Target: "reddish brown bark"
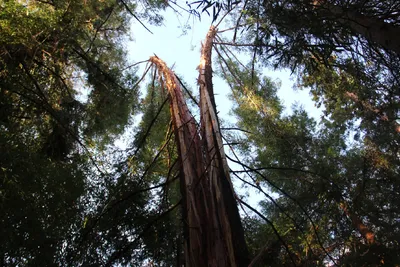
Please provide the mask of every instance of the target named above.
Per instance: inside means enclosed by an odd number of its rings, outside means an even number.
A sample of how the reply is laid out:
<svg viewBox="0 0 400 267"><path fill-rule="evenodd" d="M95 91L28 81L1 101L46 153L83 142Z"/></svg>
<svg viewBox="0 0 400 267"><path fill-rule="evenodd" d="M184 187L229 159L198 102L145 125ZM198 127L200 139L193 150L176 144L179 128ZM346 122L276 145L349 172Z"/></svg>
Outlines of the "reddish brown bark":
<svg viewBox="0 0 400 267"><path fill-rule="evenodd" d="M163 75L165 85L168 90L170 99L170 106L178 152L181 170L180 175L181 191L183 200L182 204L184 221L186 225L185 234L185 248L186 266L207 266L206 259L209 257L204 249L204 237L207 229L204 229L208 224L206 220L208 211L206 204L207 195L204 185L204 171L203 158L200 137L198 134L196 124L194 119L191 115L186 104L178 81L174 74L166 65L162 60L153 55L149 60L156 65L160 74Z"/></svg>
<svg viewBox="0 0 400 267"><path fill-rule="evenodd" d="M216 31L212 26L202 50L202 58L199 68L200 73L199 80L201 101L200 105L201 119L201 136L197 130L196 124L186 105L179 83L173 72L168 68L164 62L155 56L150 58L151 62L157 66L170 95L170 106L181 169L181 175L180 179L183 202L183 215L185 227L185 240L184 244L185 266L189 267L236 267L248 266L249 260L244 235L233 189L229 175L229 171L224 152L213 98L211 59L212 40Z"/></svg>
<svg viewBox="0 0 400 267"><path fill-rule="evenodd" d="M223 146L216 110L212 80L211 56L212 54L212 43L216 34L216 28L212 26L207 34L206 40L202 47L198 81L200 90L201 133L205 151L207 151L205 159L208 170L207 176L210 189L212 209L215 214L215 226L218 231L216 238L221 242L220 246L219 263L217 266L248 266L249 262L247 248L245 241L239 213L236 202L234 190L230 178L229 171Z"/></svg>
<svg viewBox="0 0 400 267"><path fill-rule="evenodd" d="M367 243L371 245L375 243L375 236L374 232L369 229L362 221L358 216L353 213L349 211L347 204L343 202L339 205L344 212L350 219L353 225L367 242Z"/></svg>

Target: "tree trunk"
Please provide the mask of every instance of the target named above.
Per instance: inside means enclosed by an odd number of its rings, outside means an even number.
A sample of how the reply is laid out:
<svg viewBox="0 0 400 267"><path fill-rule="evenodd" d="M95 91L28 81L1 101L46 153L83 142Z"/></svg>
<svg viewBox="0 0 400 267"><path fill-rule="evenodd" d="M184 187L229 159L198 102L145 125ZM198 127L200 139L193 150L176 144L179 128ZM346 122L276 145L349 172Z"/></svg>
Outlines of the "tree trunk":
<svg viewBox="0 0 400 267"><path fill-rule="evenodd" d="M235 198L235 194L229 176L229 171L224 152L213 99L211 59L212 40L216 32L215 28L211 27L202 50L202 58L199 68L200 74L199 78L201 102L200 106L201 118L201 136L200 136L194 119L187 107L178 81L174 74L161 59L155 56L149 60L158 67L159 73L163 75L165 85L168 90L170 98L170 108L172 116L181 169L180 176L184 225L184 234L185 238L184 249L186 267L240 267L248 266L249 260L242 226Z"/></svg>
<svg viewBox="0 0 400 267"><path fill-rule="evenodd" d="M327 17L334 18L345 26L349 26L355 33L359 34L370 41L380 45L386 49L391 50L400 55L400 28L384 21L384 19L375 17L367 16L349 9L346 9L340 6L329 3L327 0L315 0L313 4L321 15Z"/></svg>
<svg viewBox="0 0 400 267"><path fill-rule="evenodd" d="M353 213L350 212L348 208L347 203L343 202L341 204L340 202L340 207L344 212L350 219L354 227L358 230L362 237L366 240L369 245L371 245L375 243L375 236L374 232L367 227L358 216Z"/></svg>
<svg viewBox="0 0 400 267"><path fill-rule="evenodd" d="M201 59L199 67L199 76L198 81L200 89L201 132L204 149L207 151L205 158L211 196L212 208L216 222L214 223L221 241L221 249L223 253L218 255L220 263L216 266L248 266L249 262L247 247L245 242L243 230L232 184L230 179L229 170L224 151L223 144L218 119L216 113L216 108L213 89L212 78L211 58L212 50L212 43L216 34L216 29L213 25L207 34L207 36L201 52Z"/></svg>

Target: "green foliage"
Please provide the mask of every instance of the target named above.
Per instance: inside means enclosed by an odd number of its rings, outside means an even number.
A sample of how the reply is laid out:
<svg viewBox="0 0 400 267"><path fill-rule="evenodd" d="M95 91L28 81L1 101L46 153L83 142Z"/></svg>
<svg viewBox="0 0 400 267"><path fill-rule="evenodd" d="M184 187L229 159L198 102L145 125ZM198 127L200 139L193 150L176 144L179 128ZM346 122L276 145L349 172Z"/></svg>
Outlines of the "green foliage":
<svg viewBox="0 0 400 267"><path fill-rule="evenodd" d="M111 174L103 173L88 152L88 146L102 148L124 131L126 125L137 108L138 93L135 84L137 80L134 69L127 68L122 42L128 29L130 17L125 7L117 1L107 0L95 1L0 1L0 151L1 209L3 216L1 223L3 241L0 247L0 255L3 266L66 266L85 261L80 258L87 242L83 239L87 224L97 207L102 207L107 195L113 193ZM118 243L117 231L110 231L109 226L99 225L111 246ZM146 197L135 199L137 207L132 211L132 216L137 215L146 203ZM101 243L89 242L91 250L100 252ZM93 261L86 261L96 265L103 261L102 256L96 258L93 252ZM108 217L103 215L111 225L119 225ZM128 6L134 11L134 3L127 2ZM70 256L75 253L76 258Z"/></svg>
<svg viewBox="0 0 400 267"><path fill-rule="evenodd" d="M0 148L2 152L0 159L0 167L1 192L0 205L3 218L1 222L1 235L4 240L0 248L3 264L10 266L20 265L29 266L35 266L39 265L52 266L58 261L57 257L62 250L64 243L69 241L71 228L79 221L79 213L82 209L80 202L80 198L85 188L84 180L87 172L85 164L78 156L74 156L72 163L66 164L48 159L33 149L34 142L31 147L20 141L18 136L4 133L0 135Z"/></svg>
<svg viewBox="0 0 400 267"><path fill-rule="evenodd" d="M132 89L137 79L130 74L126 75L126 77L112 77L118 75L118 70L114 70L105 75L99 71L89 72L88 82L94 87L92 91L89 95L90 100L87 107L87 111L88 121L85 127L84 133L91 137L96 137L101 139L105 143L109 143L113 137L123 132L127 124L132 111L136 106L135 102L137 101L137 92ZM123 86L117 83L117 81L123 82Z"/></svg>
<svg viewBox="0 0 400 267"><path fill-rule="evenodd" d="M302 1L265 1L259 2L255 1L247 3L246 10L240 18L250 23L247 35L241 35L245 38L251 37L261 58L268 60L265 64L270 64L276 67L289 67L294 72L297 68L305 65L310 67L321 62L328 65L329 59L332 55L341 54L345 57L356 58L363 58L366 62L371 59L378 60L385 66L396 66L397 57L393 51L382 50L382 45L373 29L369 26L370 34L366 34L360 31L353 23L358 23L362 25L375 24L379 23L374 19L379 17L378 21L386 20L387 24L381 28L382 35L387 33L383 31L388 27L398 27L398 21L389 19L399 10L394 3L381 4L381 1L370 0L366 1L348 1L343 3L331 0L314 2L300 0Z"/></svg>
<svg viewBox="0 0 400 267"><path fill-rule="evenodd" d="M163 20L157 11L168 6L167 1L0 1L0 205L2 214L0 256L4 266L100 266L153 264L159 266L174 266L183 260L181 210L175 206L180 200L179 170L167 94L160 81L154 80L146 89L147 94L140 103L135 70L128 67L123 45L131 17L150 20L158 26ZM228 59L220 60L219 72L231 87L237 126L247 131L227 141L237 144L249 172L240 177L260 190L266 198L259 204L263 218L245 218L246 238L251 254L258 260L256 266L323 266L334 263L344 266L394 266L399 264L400 211L399 152L399 57L372 34L366 35L356 29L346 16L339 16L331 6L323 12L317 2L336 5L343 10L363 15L366 20L378 18L397 28L399 24L395 16L399 9L391 2L371 1L349 1L341 3L328 1L246 1L246 8L233 16L249 26L235 41L252 43L253 62L245 67ZM278 85L262 75L255 66L256 61L275 68L288 67L298 75L298 88L309 87L316 105L322 107L324 115L317 124L301 107L295 107L290 115L283 115L283 107L277 95ZM198 11L191 13L212 12L214 20L226 9L239 3L232 1L197 1ZM122 152L111 148L112 141L126 130L136 114L141 122L132 128L130 147ZM374 243L368 243L366 231L374 235ZM143 13L135 12L139 4L146 8Z"/></svg>
<svg viewBox="0 0 400 267"><path fill-rule="evenodd" d="M369 110L350 98L341 97L343 90L361 93L364 85L348 74L321 67L305 77L303 81L312 83L315 100L323 102L326 107L325 114L328 118L323 118L318 125L300 108L295 108L290 115L283 115L276 93L276 85L266 78L261 79L248 68L231 63L220 71L232 87L232 97L235 101L234 113L237 117L239 127L247 132L236 140L229 140L234 143L242 143L240 153L245 156L245 164L250 167L248 177L242 177L263 190L267 198L262 205L262 214L272 222L280 237L274 234L269 224L250 220L247 231L249 246L254 256L259 255L260 259L257 266L291 266L294 262L299 265L322 266L331 261L352 266L377 266L394 263L398 257L396 240L399 228L398 220L387 212L389 205L391 214L399 214L400 210L396 194L398 185L397 179L399 163L392 150L397 150L398 138L394 130L387 125L387 132L381 132L380 126L388 122L380 117ZM377 244L367 245L362 232L362 226L374 233ZM358 140L353 140L354 128L366 134ZM373 102L375 92L370 91L368 104ZM389 149L387 142L393 142ZM258 254L257 249L265 253Z"/></svg>
<svg viewBox="0 0 400 267"><path fill-rule="evenodd" d="M252 181L258 183L268 191L278 194L272 202L271 197L263 212L274 223L290 249L296 262L313 266L334 261L340 265L353 266L389 266L398 264L398 244L395 240L399 231L398 219L399 209L397 195L399 168L398 152L399 142L399 113L398 98L399 62L398 51L381 40L392 40L395 44L398 40L388 33L387 29L399 30L398 19L390 19L399 9L393 2L383 4L379 1L353 1L341 2L329 1L276 1L246 2L245 11L235 15L236 25L244 24L248 25L243 34L236 36L237 44L253 45L249 49L253 56L253 64L261 61L265 65L277 68L288 67L298 76L298 88L309 87L317 106L323 108L324 115L318 125L300 109L295 109L291 116L282 116L280 110L274 105L275 97L270 95L260 98L263 102L251 100L263 86L257 88L246 86L237 81L255 80L255 73L248 70L236 71L237 67L228 67L224 74L230 84L235 83L241 95L235 99L238 104L234 111L238 118L240 127L250 132L241 138L247 165L257 170L252 176ZM291 253L280 253L280 265L285 264ZM374 234L375 244L368 244L366 231ZM294 222L294 231L288 236L285 226ZM265 106L275 110L277 114L265 112ZM377 31L375 25L384 25ZM278 207L279 213L271 212Z"/></svg>
<svg viewBox="0 0 400 267"><path fill-rule="evenodd" d="M180 191L178 177L177 153L171 120L170 108L168 101L169 96L164 88L157 82L153 81L147 88L147 94L142 103L143 116L133 143L135 148L134 154L130 157L129 162L138 164L136 168L132 168L135 172L139 170L141 165L145 166L144 171L147 175L142 179L148 186L166 183L156 193L156 202L152 204L157 206L151 209L158 215L180 201ZM180 218L180 210L178 209L168 214L149 229L144 235L143 240L148 256L152 259L153 263L162 266L170 266L174 265L181 252L182 232ZM157 216L149 221L154 220Z"/></svg>
<svg viewBox="0 0 400 267"><path fill-rule="evenodd" d="M147 87L147 94L140 104L141 116L141 121L134 131L134 135L130 144L130 148L122 152L113 154L113 164L112 171L102 179L106 182L100 183L98 188L92 188L91 196L97 196L97 204L91 203L75 242L69 247L67 263L71 265L78 264L92 266L100 264L105 265L140 265L150 261L161 266L170 266L174 264L181 250L181 236L180 209L169 210L180 201L179 185L177 181L176 150L173 133L170 124L169 104L167 102L167 96L158 83L154 82Z"/></svg>

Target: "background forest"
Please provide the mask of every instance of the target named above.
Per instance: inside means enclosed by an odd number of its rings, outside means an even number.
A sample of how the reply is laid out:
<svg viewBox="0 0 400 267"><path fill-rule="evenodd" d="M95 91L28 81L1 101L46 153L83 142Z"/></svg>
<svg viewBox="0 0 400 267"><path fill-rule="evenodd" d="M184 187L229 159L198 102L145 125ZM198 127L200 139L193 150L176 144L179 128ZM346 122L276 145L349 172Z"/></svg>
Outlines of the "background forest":
<svg viewBox="0 0 400 267"><path fill-rule="evenodd" d="M128 62L125 44L129 38L130 25L134 20L149 31L163 22L162 11L168 9L198 19L209 15L217 27L211 40L214 76L220 76L229 86L236 124L220 118L213 133L221 133L229 166L230 177L236 190L230 203L240 210L239 233L232 243L243 248L243 258L235 266L400 266L400 2L395 0L307 0L205 1L123 0L0 0L0 266L188 266L187 238L190 226L186 220L188 211L182 178L185 166L181 156L182 146L177 140L176 114L172 115L171 93L156 57L144 62ZM310 90L315 105L323 111L318 122L297 105L288 116L277 94L280 85L263 75L265 69L291 70L298 90ZM202 95L185 84L185 77L174 76L191 113L198 114L202 101ZM251 207L244 196L250 187L264 197L258 206ZM122 150L114 142L123 136L130 141ZM213 92L209 91L214 109L223 103L213 103ZM144 73L138 71L139 63L146 67ZM202 151L205 159L210 152Z"/></svg>

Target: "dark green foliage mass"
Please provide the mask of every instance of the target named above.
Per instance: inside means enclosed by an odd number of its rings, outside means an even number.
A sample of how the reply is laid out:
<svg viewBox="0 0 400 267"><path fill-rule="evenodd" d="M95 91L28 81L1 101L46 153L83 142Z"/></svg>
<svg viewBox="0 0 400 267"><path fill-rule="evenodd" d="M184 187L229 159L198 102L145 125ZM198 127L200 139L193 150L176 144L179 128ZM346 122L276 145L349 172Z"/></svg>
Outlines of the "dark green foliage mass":
<svg viewBox="0 0 400 267"><path fill-rule="evenodd" d="M157 12L171 5L177 7L174 1L87 0L83 1L0 1L0 213L0 266L182 266L184 259L184 239L177 150L170 112L168 93L156 70L150 68L151 80L140 97L136 69L129 67L124 46L132 18L144 24L161 24L162 16ZM232 179L258 191L263 198L258 207L243 218L247 245L253 259L252 266L396 266L400 264L400 173L399 151L400 133L399 4L395 1L336 1L330 0L308 1L195 1L188 3L193 14L209 13L215 21L230 9L233 32L232 40L217 39L214 43L218 58L216 71L230 86L237 128L244 130L241 134L223 134L236 150L239 160L227 155L238 164L232 166ZM295 75L297 90L309 89L316 106L321 108L321 119L315 120L299 105L286 114L277 93L279 85L263 75L261 67L288 68ZM251 58L248 65L237 62L233 48ZM115 148L114 141L123 134L128 141L125 149Z"/></svg>
<svg viewBox="0 0 400 267"><path fill-rule="evenodd" d="M28 266L53 266L62 257L61 253L64 242L68 242L70 238L69 234L75 224L79 219L78 214L82 209L80 205L80 197L84 192L85 169L83 164L79 162L79 157L69 164L53 161L31 151L32 148L11 137L2 135L0 148L2 152L0 157L1 171L1 209L2 213L1 228L1 234L3 241L0 248L3 264L13 266L24 264Z"/></svg>
<svg viewBox="0 0 400 267"><path fill-rule="evenodd" d="M271 223L265 222L270 231L275 227L277 231L275 238L268 239L262 247L258 242L259 238L249 239L250 245L256 244L260 250L258 264L265 266L299 265L314 266L333 264L348 266L394 266L399 263L398 244L399 217L398 195L399 157L399 111L398 100L399 58L397 50L381 42L386 32L381 28L382 35L377 35L368 23L378 18L385 21L388 28L398 29L398 21L389 19L399 10L395 3L380 4L376 1L260 1L259 3L248 1L241 13L234 15L237 25L248 23L248 28L232 43L225 43L239 47L248 47L253 59L247 68L238 63L226 62L222 65L221 73L231 85L237 106L234 111L239 121L239 126L246 131L246 136L232 142L242 143L242 151L246 156L246 166L251 183L265 192L266 200L262 205L263 214ZM300 108L295 108L290 115L283 115L275 94L276 88L271 82L267 83L258 78L254 70L257 63L280 68L289 68L298 76L297 89L309 88L316 106L323 108L321 120L318 124ZM272 259L268 257L268 251L275 248L276 236L280 236L279 245L280 255ZM367 33L351 23L352 18L367 27ZM390 35L390 41L397 42L396 37ZM269 235L260 229L260 235Z"/></svg>
<svg viewBox="0 0 400 267"><path fill-rule="evenodd" d="M398 159L390 149L397 150L396 142L389 149L386 142L379 143L384 134L390 136L389 142L395 142L398 134L392 127L385 134L376 128L363 128L363 121L358 129L364 136L353 139L354 128L345 123L333 112L329 118L322 119L318 125L300 108L294 108L292 115L282 115L282 109L276 96L276 85L267 79L259 80L250 70L230 64L222 67L222 73L227 74L226 69L230 70L231 75L224 75L232 88L232 97L237 102L234 112L238 119L238 125L247 134L231 142L243 144L241 151L245 154L244 166L248 174L242 177L264 194L267 198L261 204L263 216L269 221L248 219L248 241L257 262L256 266L288 266L297 265L324 266L328 262L349 266L392 266L398 263L399 259L397 239L399 232L399 223L397 219L399 212L397 192L398 184ZM358 118L341 110L336 110L354 120ZM339 86L335 83L326 86ZM362 115L360 119L369 120Z"/></svg>
<svg viewBox="0 0 400 267"><path fill-rule="evenodd" d="M96 191L101 191L109 175L101 174L92 154L94 148L102 148L124 130L129 118L136 111L138 91L134 86L137 80L134 70L127 68L126 56L121 42L129 28L130 16L127 9L134 10L136 3L126 1L125 6L119 1L0 1L0 177L1 237L0 254L2 266L65 266L72 245L76 241L96 192L92 190L96 182L102 186Z"/></svg>

